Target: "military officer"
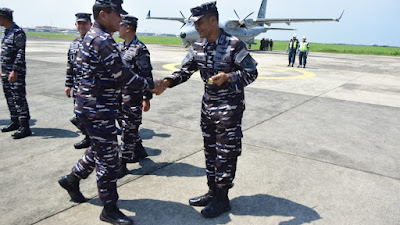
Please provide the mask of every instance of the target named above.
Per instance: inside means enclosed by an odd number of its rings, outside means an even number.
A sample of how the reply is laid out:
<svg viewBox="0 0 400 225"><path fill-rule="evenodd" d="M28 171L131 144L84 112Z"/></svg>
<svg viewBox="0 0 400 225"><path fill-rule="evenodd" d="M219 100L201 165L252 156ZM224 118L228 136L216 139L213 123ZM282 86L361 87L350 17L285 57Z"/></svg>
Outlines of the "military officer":
<svg viewBox="0 0 400 225"><path fill-rule="evenodd" d="M104 206L100 216L100 220L114 224L133 224L133 221L122 213L116 204L118 200L116 171L118 162L118 154L117 129L115 123L117 118L118 104L117 98L122 85L135 89L144 89L149 87L147 80L139 76L124 66L115 41L111 34L119 30L122 14L128 14L121 8L122 0L96 0L92 10L95 21L92 27L86 35L82 43L82 51L78 55L78 64L81 65L82 78L76 95L75 112L90 138L91 145L73 168L71 173L60 178L58 182L63 188L67 190L72 200L76 202L85 202L85 198L79 189L79 180L87 178L96 168L97 184L100 199Z"/></svg>
<svg viewBox="0 0 400 225"><path fill-rule="evenodd" d="M193 44L183 62L180 70L161 80L156 80L154 93L161 94L167 87L171 88L188 80L195 71L199 70L205 86L205 92L203 96L201 114L201 125L203 136L207 178L209 189L206 194L189 200L189 204L195 206L206 206L201 212L204 217L215 217L231 209L228 196L228 190L233 187L233 180L235 176L237 159L241 152L241 142L242 136L241 121L245 107L244 100L244 87L256 80L258 74L255 61L250 55L244 43L236 37L230 35L218 27L218 14L216 2L210 2L191 9L192 14L190 18L195 24L195 28L201 37Z"/></svg>
<svg viewBox="0 0 400 225"><path fill-rule="evenodd" d="M6 8L0 8L0 26L6 28L2 34L1 65L1 78L3 86L3 89L9 110L10 113L11 121L6 127L2 128L2 132L8 132L18 130L12 135L14 139L18 139L33 135L29 126L30 114L28 104L26 98L26 85L25 81L26 73L25 50L26 44L26 36L24 31L13 20L13 10Z"/></svg>
<svg viewBox="0 0 400 225"><path fill-rule="evenodd" d="M68 58L66 76L65 93L68 98L73 97L75 102L76 93L81 77L76 58L78 53L82 46L82 42L84 37L91 27L92 26L91 17L91 13L75 13L76 20L75 25L80 35L80 36L71 42L70 47L68 53ZM81 141L73 145L77 149L86 148L90 146L90 140L88 136L85 131L79 123L77 116L74 116L70 121L81 130L82 134L86 137ZM70 94L72 90L72 95Z"/></svg>
<svg viewBox="0 0 400 225"><path fill-rule="evenodd" d="M126 167L125 163L131 163L136 162L147 157L147 154L142 144L142 141L139 134L139 129L142 119L142 110L147 112L150 108L150 101L152 97L152 93L150 91L141 89L134 89L134 90L124 87L122 89L120 99L121 103L120 118L122 126L122 130L120 154L122 161L121 169L126 171ZM140 41L136 35L137 24L138 18L131 16L123 16L119 32L120 37L125 41L118 44L122 55L122 59L126 62L130 69L142 77L147 79L148 83L153 83L152 72L152 68L150 60L150 54L144 43Z"/></svg>

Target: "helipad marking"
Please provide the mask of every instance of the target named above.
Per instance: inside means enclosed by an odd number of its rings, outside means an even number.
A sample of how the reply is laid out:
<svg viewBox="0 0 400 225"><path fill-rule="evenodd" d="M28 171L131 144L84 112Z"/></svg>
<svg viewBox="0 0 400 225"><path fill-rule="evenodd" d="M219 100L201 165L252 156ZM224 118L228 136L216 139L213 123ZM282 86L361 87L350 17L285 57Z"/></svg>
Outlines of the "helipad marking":
<svg viewBox="0 0 400 225"><path fill-rule="evenodd" d="M276 77L264 76L261 74L259 74L258 79L302 79L314 77L317 76L313 73L302 69L288 68L284 67L266 66L261 66L257 68L260 71L265 71L265 70L269 71L280 72L293 71L301 74L302 75L294 76L288 76ZM163 68L168 70L171 71L175 71L179 70L180 63L170 63L172 64L167 64L163 65Z"/></svg>

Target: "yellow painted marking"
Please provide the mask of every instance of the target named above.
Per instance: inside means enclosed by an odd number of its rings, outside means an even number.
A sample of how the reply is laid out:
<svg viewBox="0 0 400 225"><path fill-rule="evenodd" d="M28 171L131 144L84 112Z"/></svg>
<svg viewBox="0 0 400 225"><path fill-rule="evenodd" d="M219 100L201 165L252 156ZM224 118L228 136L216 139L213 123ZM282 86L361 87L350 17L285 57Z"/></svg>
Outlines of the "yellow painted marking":
<svg viewBox="0 0 400 225"><path fill-rule="evenodd" d="M266 66L261 66L256 68L260 71L270 71L282 73L289 72L294 72L299 73L302 75L292 76L278 76L280 77L267 76L259 74L258 78L256 79L302 79L314 77L317 75L313 73L302 69L288 68L284 67ZM179 69L180 63L173 63L171 64L167 64L163 65L163 68L168 70L171 71L178 71Z"/></svg>

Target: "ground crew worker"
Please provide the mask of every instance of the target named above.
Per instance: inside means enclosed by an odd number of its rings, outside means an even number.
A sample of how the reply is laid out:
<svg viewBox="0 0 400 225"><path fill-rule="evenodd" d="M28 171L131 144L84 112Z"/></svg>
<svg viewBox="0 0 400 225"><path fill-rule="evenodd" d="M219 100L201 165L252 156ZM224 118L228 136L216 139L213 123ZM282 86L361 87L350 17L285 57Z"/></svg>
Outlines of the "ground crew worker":
<svg viewBox="0 0 400 225"><path fill-rule="evenodd" d="M195 24L195 28L201 37L193 44L183 62L180 70L161 80L156 81L154 93L160 94L168 87L173 87L188 80L195 71L200 70L201 77L205 85L205 92L203 96L201 115L201 126L203 135L206 163L207 183L210 189L206 194L189 200L189 204L193 206L206 206L201 212L204 217L215 217L231 209L228 196L228 190L232 188L236 170L237 158L241 153L241 142L242 136L241 121L245 107L244 100L244 87L256 80L258 74L255 61L250 55L244 43L239 39L227 33L218 27L218 13L215 2L210 2L191 9L192 14L190 18Z"/></svg>
<svg viewBox="0 0 400 225"><path fill-rule="evenodd" d="M309 44L306 40L306 37L304 36L301 38L303 39L301 43L300 41L299 54L299 66L297 67L302 67L302 65L304 69L306 65L306 62L309 51Z"/></svg>
<svg viewBox="0 0 400 225"><path fill-rule="evenodd" d="M68 52L68 56L66 76L65 91L66 96L69 98L71 97L71 88L72 90L72 96L74 100L75 105L75 99L78 86L81 79L81 75L77 64L77 60L76 60L78 52L82 47L82 42L84 37L91 27L92 25L91 18L91 14L87 13L75 13L76 20L75 25L80 35L80 36L71 42L70 47ZM86 148L90 146L90 141L89 137L84 129L82 128L76 115L69 120L85 135L85 138L81 141L73 145L77 149Z"/></svg>
<svg viewBox="0 0 400 225"><path fill-rule="evenodd" d="M12 134L14 139L20 139L32 135L32 134L29 124L30 116L28 104L26 98L26 84L25 80L26 74L26 64L25 57L26 37L25 33L13 20L13 10L6 8L0 8L0 26L6 28L2 34L1 57L0 59L1 63L1 79L2 81L4 94L6 99L11 118L11 122L6 126L2 128L2 132L8 132L18 130Z"/></svg>
<svg viewBox="0 0 400 225"><path fill-rule="evenodd" d="M260 41L260 50L263 51L265 50L266 43L264 38L263 37Z"/></svg>
<svg viewBox="0 0 400 225"><path fill-rule="evenodd" d="M288 66L292 66L294 65L296 56L297 50L299 46L299 42L297 38L296 34L293 34L293 38L289 41L286 52L289 53L288 56L289 62Z"/></svg>
<svg viewBox="0 0 400 225"><path fill-rule="evenodd" d="M269 41L270 51L272 51L273 47L273 41L271 38Z"/></svg>
<svg viewBox="0 0 400 225"><path fill-rule="evenodd" d="M270 42L268 38L265 40L265 45L264 50L268 51Z"/></svg>
<svg viewBox="0 0 400 225"><path fill-rule="evenodd" d="M68 193L73 201L78 202L87 201L79 189L79 181L88 177L96 167L97 185L100 199L104 206L100 216L100 220L115 224L133 224L133 221L122 213L116 204L118 200L116 171L118 162L118 149L117 130L115 122L117 118L118 104L117 98L122 85L137 89L149 87L147 81L125 67L123 63L112 34L119 30L121 19L120 14L128 14L121 8L122 0L96 0L92 10L95 21L92 27L85 36L82 45L82 50L78 55L78 64L81 65L82 78L78 88L75 105L75 112L90 138L91 144L77 164L72 168L72 172L68 175L61 177L58 182Z"/></svg>
<svg viewBox="0 0 400 225"><path fill-rule="evenodd" d="M142 110L147 112L150 108L150 101L152 98L152 94L150 91L141 89L131 89L124 87L121 92L120 101L121 107L120 114L120 118L122 126L122 131L120 153L120 158L122 163L121 172L126 171L126 163L132 163L137 162L147 157L147 153L143 147L141 138L139 134L139 127L142 121ZM152 68L150 60L150 54L145 44L139 40L136 34L138 19L132 16L123 16L119 32L119 36L125 41L120 43L119 44L119 50L121 51L122 59L126 62L130 69L140 76L147 79L148 83L153 83Z"/></svg>

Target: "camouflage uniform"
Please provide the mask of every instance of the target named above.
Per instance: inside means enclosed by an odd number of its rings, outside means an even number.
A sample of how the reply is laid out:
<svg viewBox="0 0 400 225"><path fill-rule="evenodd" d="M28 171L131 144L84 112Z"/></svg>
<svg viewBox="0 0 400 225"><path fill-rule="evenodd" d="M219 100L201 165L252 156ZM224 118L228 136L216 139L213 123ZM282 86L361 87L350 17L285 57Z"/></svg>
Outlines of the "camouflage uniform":
<svg viewBox="0 0 400 225"><path fill-rule="evenodd" d="M257 77L258 73L256 67L257 63L253 59L248 52L243 42L221 30L221 35L215 43L209 43L204 37L193 44L182 64L181 70L174 73L165 79L170 79L172 87L188 80L195 71L200 70L201 77L205 85L205 92L203 96L201 115L201 126L203 134L208 184L211 187L217 187L223 189L230 189L233 185L233 180L235 176L237 158L241 153L241 140L242 136L241 121L245 107L244 96L244 87L253 82ZM229 74L230 80L219 86L209 82L209 78L223 71Z"/></svg>
<svg viewBox="0 0 400 225"><path fill-rule="evenodd" d="M26 36L23 30L19 26L14 23L9 29L5 29L2 35L1 65L1 77L5 96L12 120L18 119L21 121L29 121L30 117L29 109L26 97L26 85L25 81L26 73L25 50L26 44ZM9 82L8 77L12 71L18 72L17 82Z"/></svg>
<svg viewBox="0 0 400 225"><path fill-rule="evenodd" d="M128 161L133 159L135 156L134 152L135 146L141 144L142 140L139 134L139 129L142 119L142 104L143 100L149 100L153 97L151 91L140 89L130 89L127 87L123 87L120 98L121 105L120 118L122 126L122 134L121 138L122 142L121 144L120 153L122 160ZM119 43L119 48L122 54L122 58L127 64L129 68L137 74L144 78L151 84L153 83L152 68L150 60L150 54L144 43L139 40L136 35L134 40L128 45L123 42Z"/></svg>
<svg viewBox="0 0 400 225"><path fill-rule="evenodd" d="M90 137L91 145L85 152L83 156L72 170L74 174L83 179L87 178L96 167L97 183L100 200L106 205L112 205L116 203L118 199L116 183L117 180L115 172L118 160L117 141L117 130L115 125L115 121L117 117L118 105L117 97L120 92L121 84L126 84L129 88L144 89L148 87L147 81L124 67L115 42L110 33L100 24L95 22L84 38L82 45L81 57L78 55L78 62L82 68L82 78L77 92L75 106L75 112L79 117L81 123Z"/></svg>
<svg viewBox="0 0 400 225"><path fill-rule="evenodd" d="M76 59L82 43L84 36L81 36L72 41L68 52L68 60L67 65L66 78L65 87L69 87L73 89L73 98L75 99L76 94L81 77L78 72L78 67Z"/></svg>

